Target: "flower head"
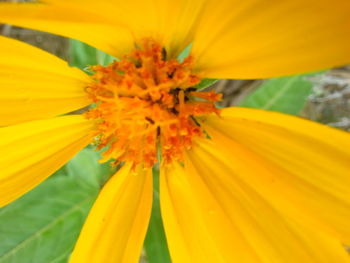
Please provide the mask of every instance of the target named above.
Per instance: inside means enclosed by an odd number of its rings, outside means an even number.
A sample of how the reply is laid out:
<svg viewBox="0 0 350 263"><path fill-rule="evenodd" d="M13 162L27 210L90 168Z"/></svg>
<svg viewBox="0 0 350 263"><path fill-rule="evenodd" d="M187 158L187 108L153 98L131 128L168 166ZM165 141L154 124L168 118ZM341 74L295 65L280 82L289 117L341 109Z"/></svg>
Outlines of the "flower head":
<svg viewBox="0 0 350 263"><path fill-rule="evenodd" d="M88 218L69 262L137 262L149 220L152 203L152 179L151 168L158 160L158 151L161 157L160 193L162 216L173 262L350 262L342 244L350 244L350 199L349 195L350 147L349 134L295 117L259 110L236 108L215 109L215 103L221 95L197 90L196 85L203 78L256 78L277 76L320 69L350 62L350 1L336 0L330 4L328 0L258 1L207 0L121 1L117 0L83 1L46 0L41 3L0 4L0 21L76 38L103 50L121 59L106 66L92 65L93 76L69 67L58 58L20 42L0 37L0 78L0 138L1 152L6 153L0 161L2 169L0 176L0 204L5 205L28 191L58 169L81 149L92 142L106 149L102 162L112 159L115 164L125 164L104 186ZM192 44L191 55L182 62L175 59L188 44ZM83 115L62 115L91 104L90 110Z"/></svg>
<svg viewBox="0 0 350 263"><path fill-rule="evenodd" d="M161 155L165 162L183 161L183 151L191 148L194 137L203 137L204 135L197 118L206 114L220 112L215 107L214 102L220 100L221 96L212 92L198 92L194 86L200 82L200 78L192 72L192 58L188 57L181 63L174 59L166 60L166 55L160 45L147 38L132 54L127 56L121 61L116 61L106 67L96 66L92 68L95 73L93 76L94 82L85 89L95 105L85 116L89 119L95 119L100 120L96 131L97 141L99 148L109 147L104 156L105 160L115 159L115 164L122 162L131 162L135 165L141 164L148 168L152 167L157 161L157 151L159 143Z"/></svg>

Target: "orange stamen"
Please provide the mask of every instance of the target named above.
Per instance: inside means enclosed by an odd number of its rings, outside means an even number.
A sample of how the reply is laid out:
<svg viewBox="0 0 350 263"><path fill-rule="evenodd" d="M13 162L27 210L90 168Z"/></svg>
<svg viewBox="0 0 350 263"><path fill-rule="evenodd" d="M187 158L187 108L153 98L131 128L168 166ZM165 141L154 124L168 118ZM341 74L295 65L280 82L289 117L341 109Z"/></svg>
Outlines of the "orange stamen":
<svg viewBox="0 0 350 263"><path fill-rule="evenodd" d="M213 102L221 100L221 95L214 92L202 92L194 91L193 87L200 82L200 78L192 71L193 58L189 56L181 63L176 60L166 60L162 46L149 39L145 39L140 47L120 61L116 61L105 67L101 66L92 66L94 73L92 77L94 82L86 88L89 97L95 105L84 115L89 119L94 119L98 122L95 133L98 149L109 148L104 152L102 161L113 159L114 165L123 162L132 162L136 165L142 164L146 167L152 167L157 161L158 145L164 162L183 161L183 151L191 148L194 136L204 136L196 117L214 112L219 113Z"/></svg>

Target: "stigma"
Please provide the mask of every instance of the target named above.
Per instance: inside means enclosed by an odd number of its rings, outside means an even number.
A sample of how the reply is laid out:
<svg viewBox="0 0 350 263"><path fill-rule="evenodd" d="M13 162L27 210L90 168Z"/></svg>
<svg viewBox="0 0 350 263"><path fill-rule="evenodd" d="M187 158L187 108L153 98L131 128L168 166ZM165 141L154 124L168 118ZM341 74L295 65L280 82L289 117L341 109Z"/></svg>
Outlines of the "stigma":
<svg viewBox="0 0 350 263"><path fill-rule="evenodd" d="M136 49L121 60L113 62L107 66L91 66L93 73L91 84L85 89L93 105L85 114L85 118L96 120L96 127L94 131L94 136L97 149L105 149L102 162L112 160L112 164L116 165L122 162L132 162L135 166L140 164L147 168L151 167L159 161L167 163L175 161L182 162L184 151L191 149L195 137L202 137L206 135L200 124L202 116L213 113L219 114L219 110L215 106L215 102L221 100L221 95L214 92L206 92L198 91L195 87L201 80L199 76L193 72L193 59L190 55L181 62L175 59L167 59L166 52L162 45L150 39L144 39Z"/></svg>

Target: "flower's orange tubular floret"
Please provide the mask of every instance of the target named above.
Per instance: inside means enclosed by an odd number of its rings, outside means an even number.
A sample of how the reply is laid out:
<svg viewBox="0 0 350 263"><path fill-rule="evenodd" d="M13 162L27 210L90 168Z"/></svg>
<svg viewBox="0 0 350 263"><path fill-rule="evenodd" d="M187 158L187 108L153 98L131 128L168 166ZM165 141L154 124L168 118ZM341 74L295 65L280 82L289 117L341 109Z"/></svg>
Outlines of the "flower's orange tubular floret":
<svg viewBox="0 0 350 263"><path fill-rule="evenodd" d="M159 144L162 158L165 162L182 161L184 150L189 149L195 136L203 136L203 132L196 118L204 114L219 113L213 103L221 99L221 95L214 92L198 92L192 87L200 82L200 78L192 72L192 58L188 57L181 63L176 60L166 60L166 55L162 46L151 40L142 40L142 45L121 61L116 61L107 66L93 66L94 75L92 77L94 82L85 89L95 106L86 113L87 119L97 119L96 139L100 149L105 147L109 148L104 152L102 161L113 159L115 164L122 162L132 162L136 165L142 164L146 167L152 167L157 161L157 153Z"/></svg>

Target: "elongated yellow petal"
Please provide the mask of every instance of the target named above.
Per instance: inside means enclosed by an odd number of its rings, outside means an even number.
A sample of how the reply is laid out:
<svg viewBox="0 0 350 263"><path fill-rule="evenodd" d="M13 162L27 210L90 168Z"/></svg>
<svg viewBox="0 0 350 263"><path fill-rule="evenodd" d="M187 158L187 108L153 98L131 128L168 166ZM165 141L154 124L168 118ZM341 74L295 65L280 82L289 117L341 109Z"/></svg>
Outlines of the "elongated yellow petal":
<svg viewBox="0 0 350 263"><path fill-rule="evenodd" d="M337 237L350 245L350 195L348 190L350 185L350 134L299 118L266 111L240 108L229 108L222 111L222 117L209 117L206 122L208 131L212 139L218 144L226 145L225 147L216 151L217 156L224 150L229 157L222 157L221 161L227 165L231 164L233 169L241 178L280 210L299 221L318 228ZM238 161L234 163L230 160L235 159Z"/></svg>
<svg viewBox="0 0 350 263"><path fill-rule="evenodd" d="M162 42L165 46L167 50L167 57L175 58L187 45L191 43L198 19L204 7L206 0L179 0L175 1L171 0L148 0L138 1L110 0L93 1L91 0L84 1L80 0L68 1L49 0L48 2L55 5L61 5L67 7L74 7L85 12L93 12L99 16L104 17L106 21L109 21L118 26L128 28L136 40L152 37Z"/></svg>
<svg viewBox="0 0 350 263"><path fill-rule="evenodd" d="M219 2L208 0L201 14L193 44L193 52L198 63L198 67L206 77L217 78L264 78L319 70L345 64L350 62L350 21L349 17L350 5L349 0L311 0L307 1L299 0L273 0L269 1L259 0L224 0Z"/></svg>
<svg viewBox="0 0 350 263"><path fill-rule="evenodd" d="M189 176L197 177L199 175L191 173L195 170L187 172L178 164L172 164L174 165L162 167L160 178L160 189L161 211L170 252L173 263L208 262L228 262L232 261L252 263L257 263L261 262L248 243L244 239L240 230L230 222L221 206L212 197L205 185L201 182L196 186L198 193L193 190L194 185L190 185ZM203 203L203 198L206 198Z"/></svg>
<svg viewBox="0 0 350 263"><path fill-rule="evenodd" d="M161 180L161 205L165 229L173 262L205 262L288 263L303 262L307 263L350 262L350 259L339 241L322 234L304 229L283 217L261 197L227 170L222 163L206 153L199 146L195 150L191 151L185 161L185 169L177 164L164 168Z"/></svg>
<svg viewBox="0 0 350 263"><path fill-rule="evenodd" d="M21 42L0 36L0 48L1 52L0 61L0 127L25 121L51 117L69 112L84 107L90 103L84 90L85 87L90 80L86 75L76 68L71 68L62 60L48 53Z"/></svg>
<svg viewBox="0 0 350 263"><path fill-rule="evenodd" d="M134 47L134 41L147 37L152 37L162 42L167 48L168 57L175 57L192 41L195 27L199 15L204 6L205 0L194 0L190 1L184 0L174 1L170 0L152 1L154 0L134 1L124 1L120 0L110 1L106 0L96 1L82 1L78 0L70 1L53 1L49 0L44 4L0 4L0 22L13 24L53 33L78 39L98 48L117 57L121 57Z"/></svg>
<svg viewBox="0 0 350 263"><path fill-rule="evenodd" d="M138 262L147 228L150 216L152 203L152 176L151 169L145 170L139 167L134 171L131 170L131 165L127 164L111 178L103 188L88 217L73 253L69 262L72 263L101 262L106 263L129 263Z"/></svg>
<svg viewBox="0 0 350 263"><path fill-rule="evenodd" d="M81 116L72 116L67 116L44 120L29 122L4 128L0 128L0 150L1 154L0 163L1 170L0 177L0 207L12 201L30 190L49 176L63 165L90 142L91 136L92 123Z"/></svg>
<svg viewBox="0 0 350 263"><path fill-rule="evenodd" d="M23 27L49 32L60 35L81 40L86 43L115 56L121 56L130 50L133 46L133 39L132 34L125 25L115 24L115 21L110 21L105 16L101 16L97 11L99 10L97 7L93 6L87 11L76 4L67 2L59 4L37 4L31 3L23 4L0 3L0 23L7 23ZM112 11L118 7L115 7Z"/></svg>
<svg viewBox="0 0 350 263"><path fill-rule="evenodd" d="M169 57L175 58L178 54L192 42L199 19L202 15L202 11L206 4L207 0L180 0L176 1L170 0L161 0L157 1L150 1L149 5L155 5L155 15L157 19L156 23L157 27L153 30L160 35L168 52Z"/></svg>

